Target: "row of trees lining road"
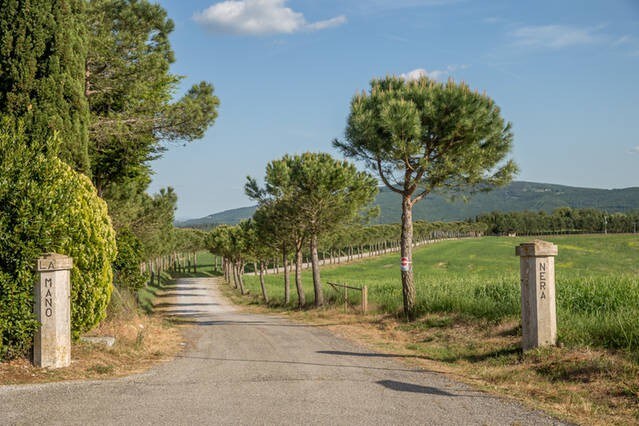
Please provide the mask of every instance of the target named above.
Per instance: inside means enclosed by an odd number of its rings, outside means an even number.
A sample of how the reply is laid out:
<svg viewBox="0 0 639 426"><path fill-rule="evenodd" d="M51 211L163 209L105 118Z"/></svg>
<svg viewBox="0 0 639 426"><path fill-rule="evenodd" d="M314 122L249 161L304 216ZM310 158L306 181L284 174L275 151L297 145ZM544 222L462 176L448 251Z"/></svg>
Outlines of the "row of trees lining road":
<svg viewBox="0 0 639 426"><path fill-rule="evenodd" d="M303 249L302 254L293 254L280 251L281 243L272 243L278 240L272 239L272 226L275 222L266 220L261 224L258 212L267 211L259 209L254 217L234 226L222 225L215 228L206 235L206 247L212 254L222 257L222 268L226 282L233 282L235 288L245 295L243 276L246 271L251 271L250 265L253 264L252 272L259 275L263 300L268 303L269 299L264 282L264 275L270 272L282 273L284 281L285 304L291 303L289 272L295 267L300 273L304 264L312 266L313 257L309 248ZM400 250L401 224L389 224L364 226L354 223L324 234L319 238L317 264L338 264L366 257L384 254ZM416 246L443 239L472 238L484 235L487 225L480 222L429 222L419 221L414 224L415 229L413 244ZM297 286L298 308L306 304L305 295L300 281L296 281ZM300 262L290 261L297 256Z"/></svg>
<svg viewBox="0 0 639 426"><path fill-rule="evenodd" d="M173 228L177 194L169 187L152 196L146 193L151 180L150 161L160 156L171 141L189 142L201 138L216 118L219 102L210 83L202 82L194 85L178 100L173 100L182 78L171 73L169 68L175 59L168 39L174 25L162 7L147 0L0 0L0 137L6 154L0 160L0 183L25 199L18 202L11 202L11 191L0 194L6 202L0 203L0 289L0 358L15 356L28 352L35 325L31 307L31 266L40 252L57 251L78 258L74 270L74 282L87 282L86 286L74 287L72 304L82 311L73 312L72 323L75 334L86 331L104 317L113 284L133 290L145 284L148 275L140 271L142 262L153 260L154 264L181 246ZM59 177L64 176L78 187L64 198L58 192L67 185ZM21 235L22 241L13 240L9 235ZM94 272L99 270L101 278L93 281ZM90 255L83 261L82 246ZM110 240L114 234L117 251ZM36 186L46 192L30 190Z"/></svg>
<svg viewBox="0 0 639 426"><path fill-rule="evenodd" d="M247 195L259 203L255 221L256 234L270 242L270 248L281 247L283 259L287 257L288 246L295 250L295 280L300 306L305 302L301 279L302 251L305 244L309 245L313 272L314 302L315 306L322 306L324 302L319 269L318 246L320 237L358 218L360 210L372 202L377 192L377 183L371 175L357 170L353 164L333 159L328 153L305 153L301 155L286 155L281 159L270 162L266 168L264 187L260 187L254 178L248 176L245 191Z"/></svg>
<svg viewBox="0 0 639 426"><path fill-rule="evenodd" d="M493 100L486 95L473 91L465 84L451 81L440 83L425 77L411 81L397 77L372 80L369 92L358 94L353 97L344 141L335 140L334 145L348 157L364 161L367 166L376 173L388 188L402 196L402 218L401 255L412 264L412 242L413 236L412 207L434 190L444 191L449 190L484 191L509 182L517 171L516 163L506 158L511 149L513 137L510 123L506 123L501 116L500 110ZM416 316L415 304L416 298L412 267L409 271L401 272L405 315L408 320L414 320Z"/></svg>
<svg viewBox="0 0 639 426"><path fill-rule="evenodd" d="M639 211L628 213L608 213L604 211L593 209L573 209L564 207L555 210L550 214L543 211L535 212L494 212L475 217L476 222L486 223L488 233L492 235L506 235L515 233L521 235L533 235L571 233L636 233L639 227Z"/></svg>

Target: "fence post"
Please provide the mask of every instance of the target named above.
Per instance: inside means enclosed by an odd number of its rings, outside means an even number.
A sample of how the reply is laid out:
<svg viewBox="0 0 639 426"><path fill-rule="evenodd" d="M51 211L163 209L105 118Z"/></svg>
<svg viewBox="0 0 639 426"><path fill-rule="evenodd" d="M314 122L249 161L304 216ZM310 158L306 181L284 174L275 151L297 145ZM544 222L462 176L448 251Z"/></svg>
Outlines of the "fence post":
<svg viewBox="0 0 639 426"><path fill-rule="evenodd" d="M528 243L524 243L516 247L516 255L520 257L521 291L522 326L522 349L526 350L541 346L556 345L557 335L555 288L554 259L558 252L557 246L549 242L538 240Z"/></svg>
<svg viewBox="0 0 639 426"><path fill-rule="evenodd" d="M361 300L362 306L362 311L365 315L367 313L368 307L368 289L366 285L365 284L362 288L362 302Z"/></svg>
<svg viewBox="0 0 639 426"><path fill-rule="evenodd" d="M40 326L36 331L34 342L33 361L37 367L60 368L69 366L71 361L70 292L70 271L73 265L72 258L60 254L50 253L38 258L35 270L40 275L34 289L35 303L35 314Z"/></svg>

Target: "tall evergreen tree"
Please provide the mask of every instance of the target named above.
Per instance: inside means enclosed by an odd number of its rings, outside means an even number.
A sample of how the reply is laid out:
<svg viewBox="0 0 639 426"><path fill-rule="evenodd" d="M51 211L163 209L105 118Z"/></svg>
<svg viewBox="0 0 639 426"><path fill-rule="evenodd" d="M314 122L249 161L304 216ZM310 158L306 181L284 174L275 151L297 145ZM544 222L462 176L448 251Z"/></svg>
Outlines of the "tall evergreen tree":
<svg viewBox="0 0 639 426"><path fill-rule="evenodd" d="M0 0L0 114L23 121L28 140L54 140L51 136L57 132L61 146L48 145L47 152L58 153L62 159L78 171L89 173L88 138L87 130L89 120L87 103L84 94L84 76L87 47L85 26L82 17L85 2L81 0Z"/></svg>

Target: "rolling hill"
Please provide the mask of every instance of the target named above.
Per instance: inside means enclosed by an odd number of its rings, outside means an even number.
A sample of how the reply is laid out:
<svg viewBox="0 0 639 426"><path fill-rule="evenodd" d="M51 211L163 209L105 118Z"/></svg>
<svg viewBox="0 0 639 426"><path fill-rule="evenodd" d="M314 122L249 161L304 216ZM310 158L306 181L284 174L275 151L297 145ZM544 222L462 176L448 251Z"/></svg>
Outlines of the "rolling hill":
<svg viewBox="0 0 639 426"><path fill-rule="evenodd" d="M620 189L604 189L582 188L551 184L516 181L505 187L490 192L477 194L471 197L465 202L459 196L452 200L437 194L432 194L414 206L413 220L450 221L462 220L493 211L535 211L542 210L550 212L560 207L583 208L593 208L613 212L625 212L639 209L639 187ZM236 224L241 220L251 217L255 210L255 206L229 210L204 217L176 223L182 227L206 227L218 224ZM375 223L391 223L400 221L401 213L401 200L399 195L385 188L381 188L375 203L380 209L380 216L372 221Z"/></svg>

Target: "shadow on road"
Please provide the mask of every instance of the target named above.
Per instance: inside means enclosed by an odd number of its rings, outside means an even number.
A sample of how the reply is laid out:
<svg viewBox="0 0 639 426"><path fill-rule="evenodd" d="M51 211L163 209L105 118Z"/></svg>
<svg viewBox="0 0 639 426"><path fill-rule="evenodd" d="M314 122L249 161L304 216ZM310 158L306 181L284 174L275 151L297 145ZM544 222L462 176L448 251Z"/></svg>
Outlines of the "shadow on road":
<svg viewBox="0 0 639 426"><path fill-rule="evenodd" d="M209 289L209 287L202 287L184 286L169 284L168 285L164 285L162 289L168 291L174 291L178 290L183 291L204 291Z"/></svg>
<svg viewBox="0 0 639 426"><path fill-rule="evenodd" d="M407 369L383 367L376 367L357 365L350 365L308 362L284 360L272 360L250 359L219 358L213 357L203 357L191 355L178 355L177 358L190 359L230 362L247 363L261 363L274 364L297 365L302 365L324 367L373 370L406 372L417 373L424 373L426 370L418 369Z"/></svg>
<svg viewBox="0 0 639 426"><path fill-rule="evenodd" d="M424 386L408 383L390 380L382 380L375 382L378 384L387 388L395 391L426 394L444 396L460 396L442 390L437 388L428 386Z"/></svg>
<svg viewBox="0 0 639 426"><path fill-rule="evenodd" d="M203 294L191 293L186 293L178 292L172 291L174 292L170 292L162 294L156 296L156 298L164 298L183 297L201 297L202 295Z"/></svg>
<svg viewBox="0 0 639 426"><path fill-rule="evenodd" d="M192 311L186 311L186 313L179 315L186 320L179 320L179 324L190 324L200 326L220 326L224 325L253 326L276 327L303 328L314 328L319 327L314 325L283 323L276 323L261 321L252 321L248 320L244 321L222 320L197 320L197 318L211 318L211 313ZM177 311L168 311L167 314L173 314Z"/></svg>
<svg viewBox="0 0 639 426"><path fill-rule="evenodd" d="M154 305L155 310L156 309L161 308L181 307L202 306L219 306L219 304L217 303L168 303L164 302L166 303L161 303Z"/></svg>

